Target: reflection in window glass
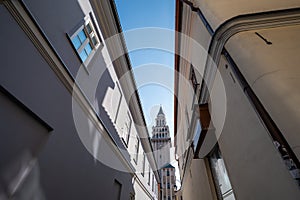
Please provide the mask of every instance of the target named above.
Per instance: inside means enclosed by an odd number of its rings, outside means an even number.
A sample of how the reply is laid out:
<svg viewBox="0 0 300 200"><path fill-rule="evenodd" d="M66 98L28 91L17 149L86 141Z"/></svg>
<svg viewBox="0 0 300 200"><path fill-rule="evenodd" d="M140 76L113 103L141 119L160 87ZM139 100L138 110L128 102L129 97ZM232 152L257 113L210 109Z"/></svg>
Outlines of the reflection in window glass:
<svg viewBox="0 0 300 200"><path fill-rule="evenodd" d="M196 148L199 141L201 132L202 130L200 122L200 119L197 119L195 128L193 141L194 151L196 151Z"/></svg>
<svg viewBox="0 0 300 200"><path fill-rule="evenodd" d="M98 48L99 44L99 39L97 34L94 29L94 27L91 21L87 21L87 23L79 28L70 38L73 45L77 52L77 55L79 55L80 59L83 63L88 64L87 58L91 56L89 55L92 55L93 50L96 50Z"/></svg>
<svg viewBox="0 0 300 200"><path fill-rule="evenodd" d="M73 44L76 50L78 50L81 44L81 43L78 36L77 36L73 38L72 41Z"/></svg>
<svg viewBox="0 0 300 200"><path fill-rule="evenodd" d="M88 56L91 52L92 50L92 48L90 44L89 42L85 47L85 50Z"/></svg>
<svg viewBox="0 0 300 200"><path fill-rule="evenodd" d="M86 39L87 39L86 34L85 35L84 30L81 30L78 34L78 36L82 44Z"/></svg>
<svg viewBox="0 0 300 200"><path fill-rule="evenodd" d="M95 47L98 43L97 39L95 38L97 37L92 37L92 42L94 46L95 44Z"/></svg>
<svg viewBox="0 0 300 200"><path fill-rule="evenodd" d="M82 61L84 62L87 58L88 56L86 52L85 51L81 51L79 55Z"/></svg>
<svg viewBox="0 0 300 200"><path fill-rule="evenodd" d="M90 34L92 31L91 25L88 23L86 26L87 32Z"/></svg>
<svg viewBox="0 0 300 200"><path fill-rule="evenodd" d="M218 147L217 146L210 156L209 159L214 180L215 181L216 189L218 193L219 199L230 200L235 200L232 187L228 176L224 161L222 157L221 153Z"/></svg>

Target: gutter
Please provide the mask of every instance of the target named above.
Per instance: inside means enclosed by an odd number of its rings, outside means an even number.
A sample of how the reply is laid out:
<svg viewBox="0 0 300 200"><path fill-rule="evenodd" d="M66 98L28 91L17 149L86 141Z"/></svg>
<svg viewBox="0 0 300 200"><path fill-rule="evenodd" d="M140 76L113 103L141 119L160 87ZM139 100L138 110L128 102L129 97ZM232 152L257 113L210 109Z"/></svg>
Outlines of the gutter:
<svg viewBox="0 0 300 200"><path fill-rule="evenodd" d="M178 94L178 78L180 57L179 54L175 54L175 58L174 81L174 139L175 153L175 157L176 159L177 145L177 124L178 106L178 100L176 94ZM180 0L176 0L176 6L175 25L175 52L179 52L181 42L179 33L181 32L182 16L182 3Z"/></svg>
<svg viewBox="0 0 300 200"><path fill-rule="evenodd" d="M132 67L128 53L128 52L125 40L123 34L123 32L119 17L115 3L115 1L108 1L110 2L111 10L113 11L113 15L115 19L115 21L117 25L117 29L120 35L121 42L124 50L125 50L124 56L127 63L128 69L129 72L130 70L130 77L132 78L132 82L134 86L135 92L134 90L134 95L141 115L143 126L145 127L145 131L147 135L147 138L144 137L140 138L141 143L145 152L147 156L150 153L151 153L154 164L153 169L157 169L157 164L155 158L153 154L153 149L146 122L144 115L144 114L139 96L138 90L136 86L136 83L132 69ZM158 182L160 182L160 175L159 170L153 170L154 173ZM145 150L150 148L150 152L146 152ZM130 103L129 101L129 108L131 108ZM149 144L149 145L147 149L147 144ZM140 135L139 133L138 131L138 135Z"/></svg>

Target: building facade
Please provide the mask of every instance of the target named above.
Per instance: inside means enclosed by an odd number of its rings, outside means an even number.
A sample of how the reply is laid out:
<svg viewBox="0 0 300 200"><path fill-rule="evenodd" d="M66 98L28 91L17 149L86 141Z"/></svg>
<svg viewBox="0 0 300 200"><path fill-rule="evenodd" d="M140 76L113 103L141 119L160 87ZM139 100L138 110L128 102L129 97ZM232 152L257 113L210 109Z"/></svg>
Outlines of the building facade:
<svg viewBox="0 0 300 200"><path fill-rule="evenodd" d="M169 126L166 123L166 117L163 110L161 105L159 111L155 120L156 125L152 127L152 136L151 140L154 152L154 154L160 174L160 200L175 200L175 190L176 184L175 173L175 169L170 163L170 157L171 139L169 130Z"/></svg>
<svg viewBox="0 0 300 200"><path fill-rule="evenodd" d="M164 200L174 200L176 199L175 194L176 184L175 167L170 164L166 164L168 165L163 166L161 170L161 199Z"/></svg>
<svg viewBox="0 0 300 200"><path fill-rule="evenodd" d="M154 155L133 77L132 73L127 73L131 68L123 39L116 9L113 1L74 0L58 1L8 0L10 1L0 1L1 46L0 93L1 138L0 147L0 199L139 199L157 199L159 176ZM142 165L146 169L141 173ZM116 34L115 39L108 39ZM124 77L125 72L129 75Z"/></svg>
<svg viewBox="0 0 300 200"><path fill-rule="evenodd" d="M238 1L232 0L224 2L216 1L178 0L176 4L176 29L175 46L176 50L175 63L175 126L175 148L181 179L181 188L178 193L178 199L188 200L197 199L209 200L220 199L299 199L300 195L299 185L300 153L299 148L300 138L296 128L300 118L297 100L298 102L300 95L298 88L299 81L298 54L300 50L299 38L300 2L296 0L287 2L275 1L270 2L252 1Z"/></svg>

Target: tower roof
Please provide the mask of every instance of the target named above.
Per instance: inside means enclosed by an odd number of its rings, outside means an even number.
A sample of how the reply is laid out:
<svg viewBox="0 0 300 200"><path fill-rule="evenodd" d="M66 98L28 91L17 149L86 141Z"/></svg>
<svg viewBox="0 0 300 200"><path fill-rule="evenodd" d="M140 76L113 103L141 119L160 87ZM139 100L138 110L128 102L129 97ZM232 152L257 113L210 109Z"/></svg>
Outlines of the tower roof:
<svg viewBox="0 0 300 200"><path fill-rule="evenodd" d="M165 165L161 168L176 168L173 166L169 163Z"/></svg>
<svg viewBox="0 0 300 200"><path fill-rule="evenodd" d="M161 105L158 113L158 115L163 114L164 116L164 113L162 107Z"/></svg>

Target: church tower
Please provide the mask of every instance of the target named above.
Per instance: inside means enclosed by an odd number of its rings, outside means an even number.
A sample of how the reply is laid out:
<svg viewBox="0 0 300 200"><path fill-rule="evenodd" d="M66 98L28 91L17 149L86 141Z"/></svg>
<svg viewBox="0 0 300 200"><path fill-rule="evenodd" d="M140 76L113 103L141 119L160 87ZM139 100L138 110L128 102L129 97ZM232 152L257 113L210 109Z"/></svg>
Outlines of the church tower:
<svg viewBox="0 0 300 200"><path fill-rule="evenodd" d="M154 152L154 153L158 167L158 169L161 169L165 165L170 163L170 155L171 141L168 124L167 126L166 124L166 120L165 115L161 106L160 107L160 108L156 118L156 125L152 127L152 138L151 140Z"/></svg>
<svg viewBox="0 0 300 200"><path fill-rule="evenodd" d="M175 200L175 190L176 186L175 179L176 181L175 173L175 169L170 163L170 156L171 140L168 126L166 123L166 119L162 107L160 107L159 111L156 118L156 125L152 127L152 138L151 140L157 165L160 172L160 179L161 181L159 193L159 200Z"/></svg>

